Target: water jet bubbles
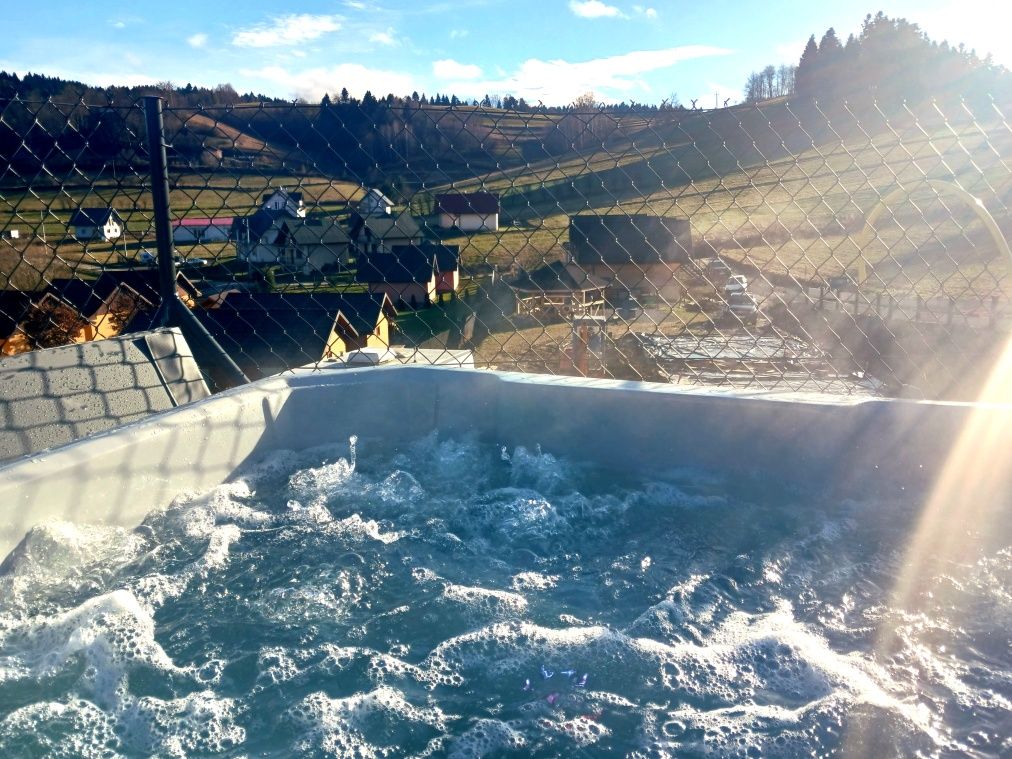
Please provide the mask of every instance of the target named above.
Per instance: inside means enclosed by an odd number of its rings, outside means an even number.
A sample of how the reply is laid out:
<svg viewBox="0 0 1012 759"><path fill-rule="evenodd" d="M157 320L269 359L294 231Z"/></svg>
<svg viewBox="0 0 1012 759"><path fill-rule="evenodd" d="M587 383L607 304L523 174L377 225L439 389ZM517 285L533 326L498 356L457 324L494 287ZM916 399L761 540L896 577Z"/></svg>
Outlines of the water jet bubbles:
<svg viewBox="0 0 1012 759"><path fill-rule="evenodd" d="M554 671L548 670L544 664L542 664L540 670L543 679L547 680L551 678L555 675Z"/></svg>

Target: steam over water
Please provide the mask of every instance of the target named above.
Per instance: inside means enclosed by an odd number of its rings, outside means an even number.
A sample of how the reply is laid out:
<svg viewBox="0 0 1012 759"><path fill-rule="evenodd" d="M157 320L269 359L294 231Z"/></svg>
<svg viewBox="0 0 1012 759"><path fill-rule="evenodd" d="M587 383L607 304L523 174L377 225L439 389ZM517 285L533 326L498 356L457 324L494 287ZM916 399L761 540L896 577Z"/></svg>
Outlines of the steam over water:
<svg viewBox="0 0 1012 759"><path fill-rule="evenodd" d="M697 472L677 472L642 481L620 481L539 452L428 438L392 460L338 450L276 455L247 476L207 493L182 495L134 531L57 523L36 528L0 568L0 756L559 756L1012 756L1012 542L1008 523L981 532L979 554L962 565L940 565L922 583L917 610L890 608L890 594L918 513L917 503L844 501L763 481L726 481Z"/></svg>

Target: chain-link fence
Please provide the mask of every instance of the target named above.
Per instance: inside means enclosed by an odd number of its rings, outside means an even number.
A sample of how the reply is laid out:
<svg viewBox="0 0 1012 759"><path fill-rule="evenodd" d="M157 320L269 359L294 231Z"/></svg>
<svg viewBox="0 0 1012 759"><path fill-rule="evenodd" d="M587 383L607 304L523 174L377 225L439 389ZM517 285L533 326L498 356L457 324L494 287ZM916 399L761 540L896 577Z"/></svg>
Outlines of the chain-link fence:
<svg viewBox="0 0 1012 759"><path fill-rule="evenodd" d="M391 360L769 390L794 390L937 398L973 398L1009 333L1012 130L1008 104L987 98L907 104L823 104L783 100L711 111L628 108L510 110L395 100L181 107L150 97L129 107L12 99L0 103L0 354L7 355L167 325L182 325L209 378L220 387L302 366L332 366Z"/></svg>

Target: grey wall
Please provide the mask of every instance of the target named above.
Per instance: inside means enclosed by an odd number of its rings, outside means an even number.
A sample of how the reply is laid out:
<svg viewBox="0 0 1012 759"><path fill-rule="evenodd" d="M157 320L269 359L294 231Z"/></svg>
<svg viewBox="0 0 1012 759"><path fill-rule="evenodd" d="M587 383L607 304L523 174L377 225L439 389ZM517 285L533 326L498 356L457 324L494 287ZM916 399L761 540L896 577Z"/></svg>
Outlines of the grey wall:
<svg viewBox="0 0 1012 759"><path fill-rule="evenodd" d="M67 443L93 433L113 428L210 395L188 346L177 329L164 329L26 353L0 359L0 461Z"/></svg>

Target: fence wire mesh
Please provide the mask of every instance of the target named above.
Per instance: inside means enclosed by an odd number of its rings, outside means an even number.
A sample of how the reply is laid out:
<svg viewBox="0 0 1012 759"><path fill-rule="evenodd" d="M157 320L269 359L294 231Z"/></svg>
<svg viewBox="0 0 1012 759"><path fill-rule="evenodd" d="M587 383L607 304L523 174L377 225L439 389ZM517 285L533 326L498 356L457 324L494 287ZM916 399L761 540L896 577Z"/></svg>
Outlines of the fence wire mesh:
<svg viewBox="0 0 1012 759"><path fill-rule="evenodd" d="M1012 137L1007 104L986 98L908 104L830 104L781 100L709 111L618 107L516 110L425 104L411 99L184 107L168 101L163 112L176 295L251 380L306 365L318 367L384 359L776 391L783 390L937 398L972 398L1008 339ZM156 233L152 170L143 102L126 105L24 101L16 97L0 102L0 353L6 355L148 329L171 321L160 287Z"/></svg>

